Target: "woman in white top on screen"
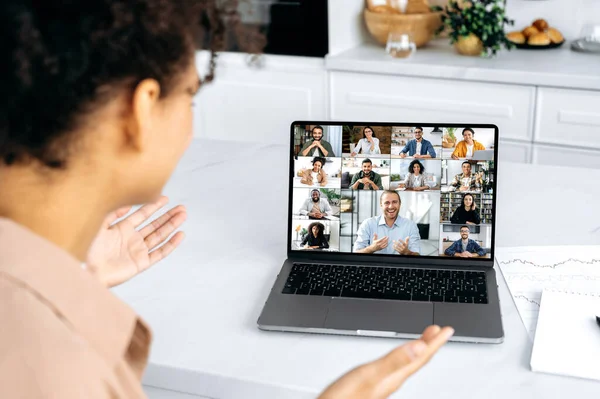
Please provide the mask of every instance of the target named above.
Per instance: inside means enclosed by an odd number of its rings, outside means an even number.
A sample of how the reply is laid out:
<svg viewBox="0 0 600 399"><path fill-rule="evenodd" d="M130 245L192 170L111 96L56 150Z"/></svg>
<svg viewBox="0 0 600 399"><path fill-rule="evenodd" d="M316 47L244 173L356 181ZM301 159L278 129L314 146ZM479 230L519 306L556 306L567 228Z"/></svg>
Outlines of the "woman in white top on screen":
<svg viewBox="0 0 600 399"><path fill-rule="evenodd" d="M426 177L424 174L425 168L419 160L413 160L410 164L408 169L409 173L407 173L405 180L399 184L398 189L404 188L408 191L421 191L429 189L430 187L426 185Z"/></svg>
<svg viewBox="0 0 600 399"><path fill-rule="evenodd" d="M375 135L374 131L370 126L366 126L363 130L363 134L364 138L360 139L351 154L351 156L355 156L362 151L362 154L372 155L381 154L379 146L379 139Z"/></svg>

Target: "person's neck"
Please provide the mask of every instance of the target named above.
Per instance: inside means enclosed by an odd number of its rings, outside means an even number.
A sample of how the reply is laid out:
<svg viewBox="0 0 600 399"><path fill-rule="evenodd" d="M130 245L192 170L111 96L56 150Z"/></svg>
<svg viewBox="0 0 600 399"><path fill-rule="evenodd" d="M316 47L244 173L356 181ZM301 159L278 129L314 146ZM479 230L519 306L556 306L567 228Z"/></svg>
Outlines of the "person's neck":
<svg viewBox="0 0 600 399"><path fill-rule="evenodd" d="M467 239L462 239L462 242L466 244L468 243L469 239L470 238L465 238Z"/></svg>
<svg viewBox="0 0 600 399"><path fill-rule="evenodd" d="M398 217L397 215L395 218L389 218L386 216L384 216L385 221L388 226L391 227L393 226L395 222Z"/></svg>
<svg viewBox="0 0 600 399"><path fill-rule="evenodd" d="M422 141L422 137L415 140L418 142L421 142Z"/></svg>
<svg viewBox="0 0 600 399"><path fill-rule="evenodd" d="M5 217L25 227L63 249L82 262L86 259L88 250L97 234L105 217L111 209L107 208L106 192L110 193L110 184L103 184L97 176L91 176L78 178L70 175L68 171L55 173L46 176L38 173L32 167L14 166L9 167L1 166L0 171L0 181L2 181L2 194L0 198L0 217Z"/></svg>

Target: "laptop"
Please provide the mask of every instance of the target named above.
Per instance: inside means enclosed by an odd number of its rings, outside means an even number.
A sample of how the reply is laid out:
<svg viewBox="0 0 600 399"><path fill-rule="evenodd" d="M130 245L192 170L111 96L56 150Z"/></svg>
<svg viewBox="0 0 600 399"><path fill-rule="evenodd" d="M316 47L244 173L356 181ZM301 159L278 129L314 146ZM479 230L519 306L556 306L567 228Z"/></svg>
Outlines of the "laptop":
<svg viewBox="0 0 600 399"><path fill-rule="evenodd" d="M494 150L475 150L473 154L472 159L475 160L493 160L494 158Z"/></svg>
<svg viewBox="0 0 600 399"><path fill-rule="evenodd" d="M428 325L452 326L455 330L452 341L487 343L501 343L504 336L494 264L498 158L498 127L490 124L469 124L295 121L290 130L288 215L285 233L287 237L287 255L257 322L261 330L400 338L417 338ZM447 147L446 131L460 131L465 127L472 127L480 141L494 149L492 160L455 160L443 157L442 149ZM414 158L409 149L418 147L410 143L419 127L422 133L421 149L431 144L436 158ZM297 212L302 206L318 218L326 201L334 218L319 221ZM438 186L424 188L424 177L438 181ZM404 150L408 153L406 158L391 157ZM321 192L312 199L310 192L316 188Z"/></svg>

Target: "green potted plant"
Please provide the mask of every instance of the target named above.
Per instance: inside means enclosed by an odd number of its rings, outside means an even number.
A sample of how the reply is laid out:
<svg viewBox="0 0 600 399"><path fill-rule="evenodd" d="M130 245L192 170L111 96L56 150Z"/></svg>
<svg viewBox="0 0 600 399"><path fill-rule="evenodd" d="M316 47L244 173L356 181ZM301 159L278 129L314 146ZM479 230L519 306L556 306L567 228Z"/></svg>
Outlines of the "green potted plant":
<svg viewBox="0 0 600 399"><path fill-rule="evenodd" d="M301 238L301 240L305 240L304 239L308 233L308 232L307 228L303 227L300 232Z"/></svg>
<svg viewBox="0 0 600 399"><path fill-rule="evenodd" d="M509 51L515 45L505 37L505 25L513 25L514 21L505 16L505 0L450 0L444 9L442 16L443 24L438 33L447 28L448 34L457 51L464 55L477 55L486 56L495 55L503 47Z"/></svg>

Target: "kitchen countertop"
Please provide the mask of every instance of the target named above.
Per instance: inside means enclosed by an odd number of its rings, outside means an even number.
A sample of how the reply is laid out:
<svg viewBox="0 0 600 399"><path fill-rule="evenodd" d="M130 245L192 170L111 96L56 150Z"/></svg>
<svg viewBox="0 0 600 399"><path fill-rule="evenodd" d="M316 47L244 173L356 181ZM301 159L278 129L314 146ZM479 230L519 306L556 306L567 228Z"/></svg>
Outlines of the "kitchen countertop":
<svg viewBox="0 0 600 399"><path fill-rule="evenodd" d="M287 231L285 217L287 210L288 148L282 145L195 139L163 191L171 200L171 206L181 203L187 206L188 218L183 227L187 238L172 255L132 280L115 288L114 292L134 308L151 326L154 336L149 365L144 377L144 385L185 393L190 395L214 398L312 398L335 378L359 364L379 357L406 340L363 337L328 336L293 333L264 332L257 328L256 321L286 255ZM497 269L503 321L506 337L501 345L448 343L427 366L409 380L394 398L520 398L599 397L600 385L596 382L530 372L529 361L532 346L501 274ZM600 212L595 204L600 194L600 185L582 184L581 175L591 182L600 181L600 171L504 162L498 170L497 246L591 244L600 240ZM255 178L260 170L269 171L269 180ZM263 161L266 153L270 156L268 166Z"/></svg>
<svg viewBox="0 0 600 399"><path fill-rule="evenodd" d="M386 53L384 47L374 44L365 44L338 54L326 56L325 64L327 70L338 71L372 73L461 80L497 83L503 83L568 88L600 90L600 55L596 54L580 53L570 50L570 41L565 42L560 48L548 50L524 50L514 49L510 51L503 50L494 58L471 57L458 55L449 43L449 39L436 39L407 59L396 59Z"/></svg>

